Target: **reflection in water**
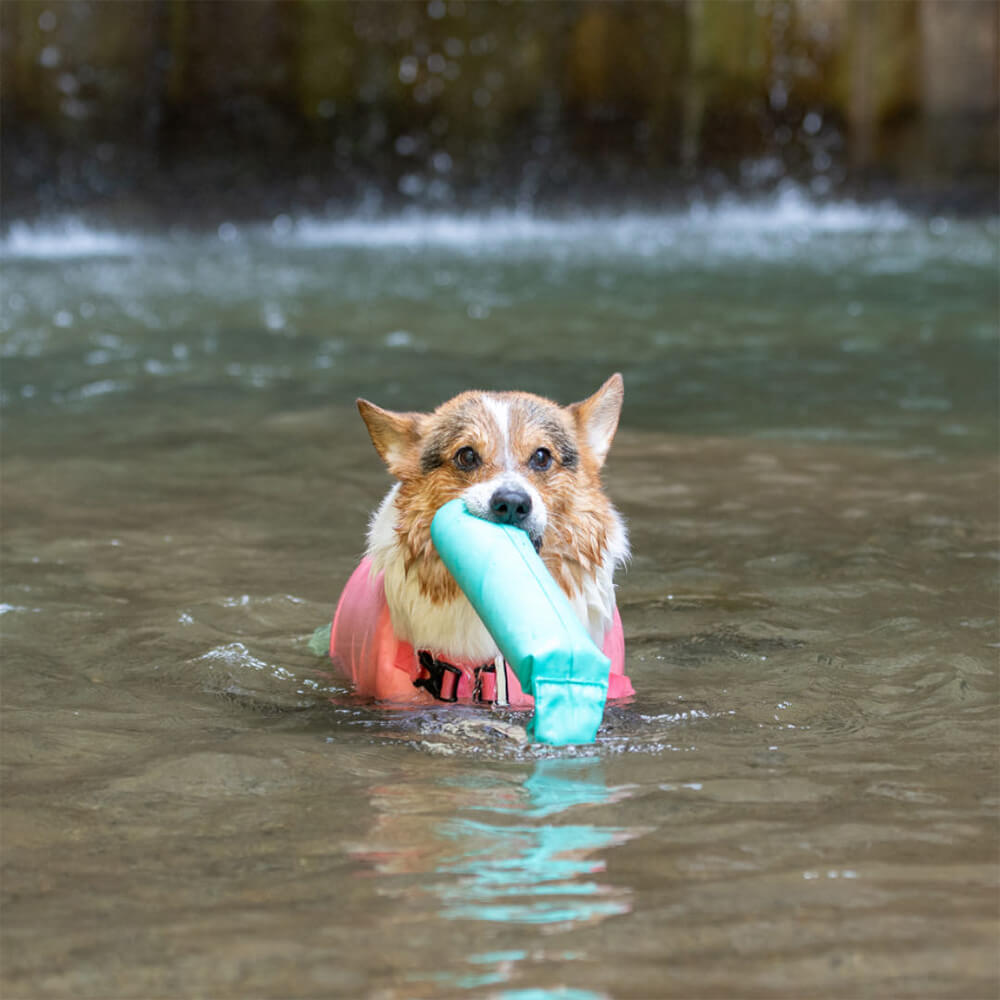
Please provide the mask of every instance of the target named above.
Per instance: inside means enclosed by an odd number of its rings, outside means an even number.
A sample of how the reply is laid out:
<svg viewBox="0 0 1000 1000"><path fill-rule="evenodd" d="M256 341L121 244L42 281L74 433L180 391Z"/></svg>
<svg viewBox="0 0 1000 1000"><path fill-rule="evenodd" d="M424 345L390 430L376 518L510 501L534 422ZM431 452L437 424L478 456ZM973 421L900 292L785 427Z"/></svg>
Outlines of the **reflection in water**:
<svg viewBox="0 0 1000 1000"><path fill-rule="evenodd" d="M461 852L439 867L438 871L462 876L457 883L442 883L436 888L446 906L442 912L445 917L528 923L571 923L590 922L630 911L627 898L615 898L614 891L591 879L579 880L603 870L603 862L589 858L590 853L629 838L622 829L584 826L504 826L458 821L443 832L461 845Z"/></svg>
<svg viewBox="0 0 1000 1000"><path fill-rule="evenodd" d="M621 826L549 822L577 807L610 805L632 795L632 786L608 787L600 758L538 760L531 775L520 785L513 786L488 771L415 788L412 783L376 788L375 805L379 813L375 836L355 855L373 863L381 876L423 876L417 886L407 879L381 887L387 895L435 898L435 917L529 925L560 925L562 930L631 912L631 889L601 882L598 875L606 869L602 850L628 842L644 831ZM456 985L467 987L507 981L514 964L526 957L524 952L491 952L469 955L469 962L480 967L475 973L456 980ZM424 804L434 802L439 811L443 798L452 800L453 816L441 825Z"/></svg>
<svg viewBox="0 0 1000 1000"><path fill-rule="evenodd" d="M564 813L575 807L613 804L631 795L631 786L607 787L600 758L553 759L537 760L533 773L522 785L512 786L488 773L435 783L433 789L411 782L376 787L374 803L379 815L374 837L355 853L383 875L421 875L420 892L433 894L444 905L439 915L454 918L538 924L590 922L631 910L626 890L600 883L592 877L604 870L604 861L594 853L626 842L643 831L624 827L530 822ZM452 801L452 816L442 825L426 804L440 808L443 798ZM408 886L384 885L386 895L408 894ZM483 818L484 812L496 815L496 822Z"/></svg>
<svg viewBox="0 0 1000 1000"><path fill-rule="evenodd" d="M457 881L441 882L435 890L444 903L444 917L525 923L576 923L596 921L630 911L628 891L601 884L592 877L605 869L603 860L592 856L600 849L624 843L637 833L621 827L580 824L494 823L478 819L456 818L443 828L440 835L459 849L437 865L437 872L461 876ZM516 805L500 802L493 812L535 818L557 815L579 805L606 804L627 796L628 790L607 788L600 759L593 758L540 760L523 787L525 794Z"/></svg>

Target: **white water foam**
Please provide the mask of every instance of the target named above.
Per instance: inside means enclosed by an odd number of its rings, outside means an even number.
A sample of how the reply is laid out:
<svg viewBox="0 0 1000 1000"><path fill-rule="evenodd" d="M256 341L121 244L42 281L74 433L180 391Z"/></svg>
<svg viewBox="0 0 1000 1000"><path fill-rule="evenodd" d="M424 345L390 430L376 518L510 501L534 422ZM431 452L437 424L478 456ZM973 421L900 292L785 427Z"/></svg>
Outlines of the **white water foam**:
<svg viewBox="0 0 1000 1000"><path fill-rule="evenodd" d="M962 223L916 218L889 201L868 205L852 201L820 202L791 185L772 196L751 200L730 196L713 203L699 201L680 209L591 213L579 211L557 216L522 210L494 210L477 213L414 210L385 216L352 213L340 217L280 216L272 223L237 228L226 222L211 234L190 234L180 241L188 253L193 242L209 252L227 252L234 240L249 248L255 244L283 249L437 250L462 254L513 252L527 255L539 253L579 257L617 255L654 258L664 254L703 262L744 257L765 260L784 260L797 257L805 246L822 259L826 250L854 255L858 239L903 237L906 251L902 263L883 251L879 257L885 270L911 270L916 260L954 250L955 237L941 238ZM11 223L0 243L0 259L68 259L82 257L120 257L155 248L169 253L176 240L91 228L74 217L44 224ZM996 222L988 232L970 232L972 257L992 259L996 238Z"/></svg>
<svg viewBox="0 0 1000 1000"><path fill-rule="evenodd" d="M509 247L524 248L559 245L581 251L650 254L692 238L715 249L732 253L763 251L778 237L799 242L827 234L853 234L899 232L914 224L912 218L891 203L866 206L854 202L816 203L792 187L767 200L749 201L729 197L711 205L700 201L685 210L567 215L559 218L522 211L493 211L475 214L411 212L389 217L323 219L306 217L274 229L273 240L280 245L303 247L414 248L429 247L472 252Z"/></svg>
<svg viewBox="0 0 1000 1000"><path fill-rule="evenodd" d="M56 222L33 225L22 222L13 222L0 242L0 258L26 258L49 259L104 256L125 256L134 253L142 243L138 237L120 234L109 230L94 229L73 218L68 218Z"/></svg>

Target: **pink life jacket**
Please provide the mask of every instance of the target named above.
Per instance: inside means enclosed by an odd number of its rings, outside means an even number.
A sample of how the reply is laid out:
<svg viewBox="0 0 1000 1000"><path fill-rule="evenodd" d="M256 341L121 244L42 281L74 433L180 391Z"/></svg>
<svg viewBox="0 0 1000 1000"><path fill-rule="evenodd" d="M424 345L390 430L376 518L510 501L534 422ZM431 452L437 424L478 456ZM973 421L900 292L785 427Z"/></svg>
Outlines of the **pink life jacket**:
<svg viewBox="0 0 1000 1000"><path fill-rule="evenodd" d="M330 655L354 685L357 695L400 704L421 704L437 699L445 701L466 700L490 702L496 699L496 679L493 664L464 663L442 664L395 635L385 595L382 571L373 575L371 560L366 556L347 581L338 603L331 630ZM620 616L615 606L613 620L604 638L602 651L611 660L608 699L624 698L634 694L633 686L624 671L624 637ZM533 697L523 692L515 674L505 665L508 703L515 708L533 706ZM428 675L435 672L437 676L434 685Z"/></svg>

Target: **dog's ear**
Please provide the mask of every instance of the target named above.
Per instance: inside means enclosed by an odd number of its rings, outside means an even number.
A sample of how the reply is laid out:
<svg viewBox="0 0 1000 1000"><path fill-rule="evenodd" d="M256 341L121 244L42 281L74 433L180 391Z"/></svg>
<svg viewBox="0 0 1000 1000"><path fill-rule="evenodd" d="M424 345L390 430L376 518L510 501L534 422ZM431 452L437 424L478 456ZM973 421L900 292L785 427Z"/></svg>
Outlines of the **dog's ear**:
<svg viewBox="0 0 1000 1000"><path fill-rule="evenodd" d="M365 423L376 450L394 475L401 477L408 456L418 443L423 415L419 413L399 413L383 409L364 399L357 399L357 405L361 416Z"/></svg>
<svg viewBox="0 0 1000 1000"><path fill-rule="evenodd" d="M603 464L617 429L624 396L624 386L621 374L615 373L606 381L596 393L584 400L573 404L568 408L577 424L578 432L585 441L596 458L599 466Z"/></svg>

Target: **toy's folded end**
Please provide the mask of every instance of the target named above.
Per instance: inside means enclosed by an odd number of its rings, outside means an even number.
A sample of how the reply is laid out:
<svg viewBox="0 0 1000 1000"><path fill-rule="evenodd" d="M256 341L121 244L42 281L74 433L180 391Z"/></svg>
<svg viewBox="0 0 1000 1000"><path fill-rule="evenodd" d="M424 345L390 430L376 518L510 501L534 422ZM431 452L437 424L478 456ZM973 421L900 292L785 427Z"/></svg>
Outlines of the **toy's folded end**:
<svg viewBox="0 0 1000 1000"><path fill-rule="evenodd" d="M562 678L556 679L536 678L534 683L535 713L527 731L534 741L557 746L594 742L603 717L607 690L606 685L596 682L581 682Z"/></svg>

